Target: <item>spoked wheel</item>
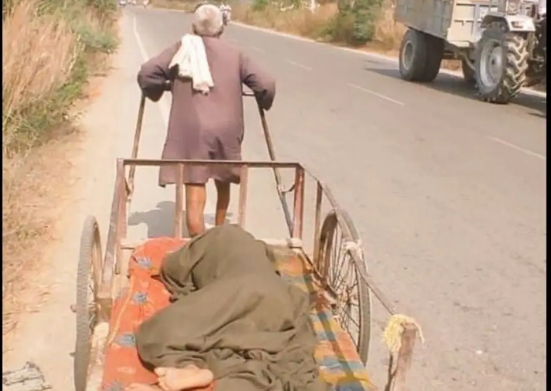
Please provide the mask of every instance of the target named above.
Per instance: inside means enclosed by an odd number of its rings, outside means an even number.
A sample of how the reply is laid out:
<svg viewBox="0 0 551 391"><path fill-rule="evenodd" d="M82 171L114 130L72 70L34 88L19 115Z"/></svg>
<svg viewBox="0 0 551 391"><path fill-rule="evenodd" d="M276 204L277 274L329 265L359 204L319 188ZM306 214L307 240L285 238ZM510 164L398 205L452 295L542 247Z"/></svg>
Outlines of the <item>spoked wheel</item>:
<svg viewBox="0 0 551 391"><path fill-rule="evenodd" d="M355 228L346 212L339 211L347 226L343 229L349 231L350 237L346 237L338 221L336 211L331 211L326 217L323 223L320 234L320 251L317 266L323 280L323 285L333 299L332 308L334 313L338 318L341 327L348 332L355 344L361 360L366 365L368 358L371 329L371 300L369 288L360 277L360 270L367 271L363 259L357 264L351 256L349 245L358 243L359 238Z"/></svg>
<svg viewBox="0 0 551 391"><path fill-rule="evenodd" d="M101 245L99 229L96 219L92 216L88 216L85 221L81 237L79 260L77 274L76 313L76 343L74 357L74 379L76 391L84 391L86 387L87 375L90 358L91 342L92 333L97 321L97 294L101 280L102 259L101 252Z"/></svg>

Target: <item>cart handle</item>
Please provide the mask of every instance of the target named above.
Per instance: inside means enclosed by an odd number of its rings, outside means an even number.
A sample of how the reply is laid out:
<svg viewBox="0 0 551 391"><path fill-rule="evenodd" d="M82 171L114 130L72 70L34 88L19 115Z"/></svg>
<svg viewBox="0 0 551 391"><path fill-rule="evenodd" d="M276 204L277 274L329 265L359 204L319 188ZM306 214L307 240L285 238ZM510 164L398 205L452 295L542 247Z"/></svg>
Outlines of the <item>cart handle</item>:
<svg viewBox="0 0 551 391"><path fill-rule="evenodd" d="M279 170L275 167L272 168L276 185L276 187L285 218L290 237L293 237L293 222L285 194L293 190L294 186L291 187L286 191L282 184L282 179ZM262 108L257 99L257 107L267 147L270 160L274 162L277 160L275 154L275 152L271 136L268 126L264 109ZM243 91L241 96L248 97L255 97L255 93Z"/></svg>
<svg viewBox="0 0 551 391"><path fill-rule="evenodd" d="M134 137L133 146L131 154L131 159L136 159L138 155L138 151L140 142L144 114L146 101L145 93L142 93L140 100L137 120ZM130 166L128 180L126 184L128 192L128 197L127 202L130 203L134 190L134 181L136 166Z"/></svg>
<svg viewBox="0 0 551 391"><path fill-rule="evenodd" d="M273 166L273 173L276 184L276 188L282 207L290 237L292 237L293 231L293 220L286 200L285 193L292 191L293 187L285 190L282 184L282 180L279 170ZM141 93L137 120L131 157L133 159L137 158L143 124L143 120L146 102L145 94ZM269 157L271 161L275 162L276 158L272 140L269 130L264 110L257 101L257 106L265 139L267 145ZM134 182L136 166L132 165L129 170L128 180L126 183L128 194L127 202L130 203L134 190ZM243 91L242 94L245 97L255 97L255 93ZM163 87L167 91L171 90L171 82L167 81Z"/></svg>

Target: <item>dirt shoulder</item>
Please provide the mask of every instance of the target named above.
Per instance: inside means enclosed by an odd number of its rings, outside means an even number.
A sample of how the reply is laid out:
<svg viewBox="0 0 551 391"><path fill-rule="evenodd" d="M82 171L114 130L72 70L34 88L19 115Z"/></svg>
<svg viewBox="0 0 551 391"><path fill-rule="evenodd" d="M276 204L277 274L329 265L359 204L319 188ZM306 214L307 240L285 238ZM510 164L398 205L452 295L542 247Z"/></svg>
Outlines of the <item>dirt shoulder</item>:
<svg viewBox="0 0 551 391"><path fill-rule="evenodd" d="M49 199L45 206L55 217L48 239L40 248L39 268L30 271L25 294L25 305L18 319L17 326L4 340L4 368L8 370L20 368L28 361L35 363L41 370L54 391L73 390L73 355L75 340L75 316L69 308L75 302L76 288L76 274L82 225L87 215L95 216L100 226L103 247L105 243L114 181L116 158L129 156L139 100L135 79L136 68L143 61L135 44L132 40L132 25L124 15L118 23L121 36L121 41L118 51L111 57L111 65L104 77L94 79L76 125L80 132L55 149L55 159L49 158L45 170L58 166L61 172L52 175L53 186L59 190L55 193L49 193L59 198ZM59 179L53 180L59 174Z"/></svg>
<svg viewBox="0 0 551 391"><path fill-rule="evenodd" d="M109 55L117 46L116 27L117 9L115 4L69 0L60 3L56 0L18 0L3 3L3 110L2 114L3 226L2 245L3 341L8 341L18 324L20 315L39 310L41 303L49 293L48 287L40 277L46 266L45 258L59 235L59 227L73 195L73 185L76 177L74 151L78 149L83 135L77 123L82 108L93 94L95 83L89 83L105 71Z"/></svg>
<svg viewBox="0 0 551 391"><path fill-rule="evenodd" d="M10 268L11 278L9 284L3 283L3 338L4 370L21 368L26 361L36 363L55 390L62 391L72 389L72 352L74 348L74 315L69 309L74 300L74 290L78 252L79 237L83 218L83 206L90 197L90 180L101 174L91 157L110 140L97 140L98 129L92 128L86 123L86 118L101 97L100 92L112 77L112 59L104 58L105 62L90 75L80 99L72 103L69 115L75 120L58 125L47 141L30 149L23 158L13 159L20 182L20 195L11 205L24 213L25 228L28 236L20 236L11 242L12 247L8 249L12 263Z"/></svg>

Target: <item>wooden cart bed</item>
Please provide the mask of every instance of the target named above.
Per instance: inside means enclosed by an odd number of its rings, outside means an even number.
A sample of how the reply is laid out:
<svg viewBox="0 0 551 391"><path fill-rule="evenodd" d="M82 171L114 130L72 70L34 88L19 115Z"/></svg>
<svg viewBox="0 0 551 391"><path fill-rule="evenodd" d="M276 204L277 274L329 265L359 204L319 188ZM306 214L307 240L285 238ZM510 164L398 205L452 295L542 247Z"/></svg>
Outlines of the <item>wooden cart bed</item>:
<svg viewBox="0 0 551 391"><path fill-rule="evenodd" d="M168 252L176 250L185 243L185 239L165 238L155 238L147 241L133 251L129 266L129 283L114 301L110 325L110 334L107 344L103 378L102 391L123 391L125 386L134 382L151 383L156 380L155 376L141 365L135 346L134 332L143 321L168 304L169 295L161 282L155 278L164 257ZM348 333L341 328L334 318L330 310L323 305L323 300L316 300L311 315L311 320L319 341L315 354L323 379L332 384L337 391L374 391L375 389ZM290 249L277 249L278 269L284 279L310 293L312 298L320 297L313 283L314 279L308 264L299 254ZM213 390L213 385L207 389Z"/></svg>

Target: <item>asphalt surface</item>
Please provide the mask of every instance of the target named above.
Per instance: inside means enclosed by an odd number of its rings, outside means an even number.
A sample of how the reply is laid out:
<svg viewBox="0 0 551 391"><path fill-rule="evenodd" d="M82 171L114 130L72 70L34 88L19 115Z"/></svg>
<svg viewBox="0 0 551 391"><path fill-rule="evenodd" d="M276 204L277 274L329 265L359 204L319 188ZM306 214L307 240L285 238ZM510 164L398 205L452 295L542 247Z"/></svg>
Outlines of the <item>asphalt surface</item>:
<svg viewBox="0 0 551 391"><path fill-rule="evenodd" d="M396 62L385 59L235 25L229 25L222 39L229 39L276 76L278 93L273 109L267 114L279 160L299 160L321 177L332 189L341 206L349 212L361 236L370 272L402 312L412 315L422 324L427 343L418 346L411 375L411 389L424 391L515 390L543 390L546 383L545 361L546 185L546 96L523 94L507 107L478 102L460 79L442 73L431 85L416 85L399 80ZM133 40L143 57L152 57L189 31L189 17L182 13L159 10L127 9L123 40ZM247 227L260 237L286 236L269 171L252 177ZM368 368L377 383L384 385L386 356L379 336L387 315L374 303L373 339ZM247 126L244 149L245 159L268 159L253 102L246 104ZM163 141L162 112L168 108L168 101L147 112L151 131L146 154L158 158ZM135 209L156 218L162 213L171 214L168 202L173 192L152 197L151 188ZM133 229L156 226L137 219ZM165 201L164 213L152 204ZM147 181L155 181L157 173L153 171Z"/></svg>
<svg viewBox="0 0 551 391"><path fill-rule="evenodd" d="M411 377L412 390L543 390L545 386L545 312L546 232L545 228L546 96L522 95L507 107L479 103L460 79L443 74L431 85L410 84L399 79L396 63L377 56L369 56L231 24L224 35L276 76L278 92L269 120L279 160L300 160L331 186L341 206L349 212L361 235L370 272L402 311L414 316L422 324L427 343L417 349ZM154 56L189 30L189 17L179 12L135 9L126 11L132 28L132 37L145 57ZM247 221L250 230L260 237L285 235L269 172L255 176L249 196L252 210ZM384 384L386 356L379 336L387 315L374 303L372 350L368 366L377 384ZM246 106L247 125L244 153L246 159L268 159L253 102ZM159 154L158 149L148 149L148 153ZM154 200L148 195L144 205Z"/></svg>
<svg viewBox="0 0 551 391"><path fill-rule="evenodd" d="M278 93L268 118L279 160L295 160L304 163L330 186L341 207L349 212L360 234L369 269L380 286L402 312L415 317L423 327L426 342L416 349L409 387L416 391L533 391L545 389L546 191L546 97L523 95L506 107L479 103L457 78L442 74L433 84L424 86L400 81L394 61L230 24L222 39L231 40L276 76ZM4 356L7 367L16 368L29 359L39 365L55 391L72 390L72 353L74 346L74 316L68 309L73 300L79 229L85 213L97 216L105 243L114 176L114 158L129 156L139 98L135 76L140 64L180 38L190 28L189 19L184 13L127 7L121 22L122 45L114 60L114 70L82 120L88 141L79 160L84 169L80 210L69 215L70 224L60 248L49 255L51 287L47 303L21 323L10 352ZM157 169L140 169L136 175L136 190L129 218L129 236L134 239L171 234L175 189L157 187ZM270 171L251 173L246 227L259 237L286 237L286 230ZM139 156L159 159L164 141L170 96L166 96L161 103L147 105ZM373 330L368 368L377 384L384 385L386 356L380 332L387 319L386 313L374 303ZM248 101L245 108L246 126L244 157L250 160L268 160L254 101ZM309 181L305 233L311 235L313 196ZM212 190L207 209L207 222L212 222ZM291 183L293 173L284 173L285 183ZM230 219L236 217L235 196Z"/></svg>

